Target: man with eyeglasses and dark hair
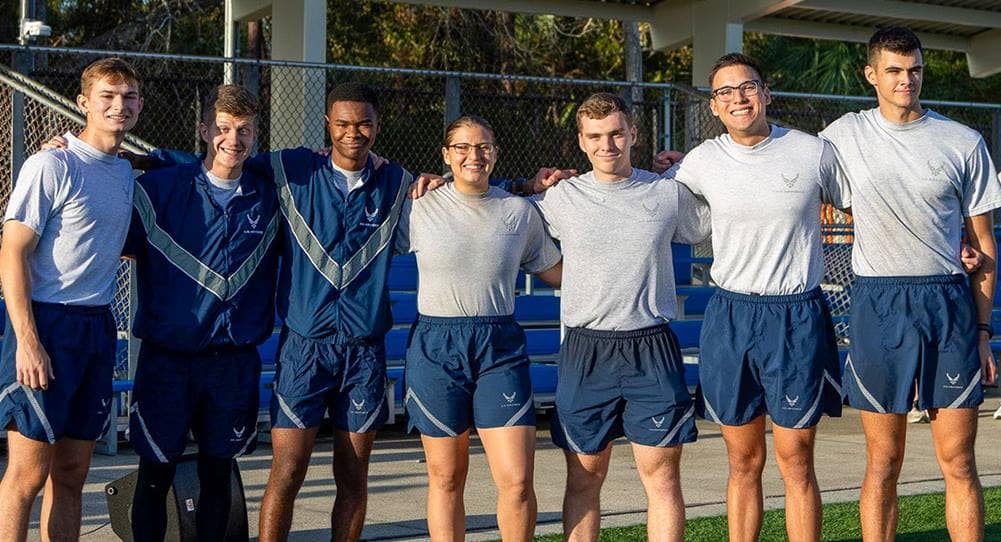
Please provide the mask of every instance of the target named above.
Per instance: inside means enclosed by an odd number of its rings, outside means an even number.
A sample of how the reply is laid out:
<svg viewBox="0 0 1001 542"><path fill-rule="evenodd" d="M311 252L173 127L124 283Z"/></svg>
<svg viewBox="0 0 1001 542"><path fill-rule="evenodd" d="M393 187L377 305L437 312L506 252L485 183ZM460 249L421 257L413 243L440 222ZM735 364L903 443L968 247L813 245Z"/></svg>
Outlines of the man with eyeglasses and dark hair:
<svg viewBox="0 0 1001 542"><path fill-rule="evenodd" d="M733 541L753 541L759 538L763 513L761 475L766 460L765 413L771 418L776 457L786 491L786 529L790 541L820 540L821 512L820 494L813 465L815 431L822 414L840 417L840 375L832 317L819 287L824 273L820 226L820 205L827 202L845 208L850 194L831 145L812 135L768 124L765 111L771 99L760 65L748 56L734 53L722 56L710 70L711 111L724 125L728 133L700 144L667 174L707 201L711 211L713 255L711 275L719 287L706 308L700 351L700 381L695 405L701 416L719 424L727 449L730 467L727 496L729 538Z"/></svg>
<svg viewBox="0 0 1001 542"><path fill-rule="evenodd" d="M996 274L996 245L991 212L1001 206L1001 185L981 134L922 106L919 99L924 71L921 42L907 28L891 27L877 31L870 40L865 76L876 92L879 107L843 116L819 134L834 144L851 186L855 231L852 266L857 278L852 290L851 349L844 375L847 404L860 409L869 456L859 504L864 541L892 540L898 520L896 485L904 458L906 421L917 382L918 407L929 410L934 447L945 479L945 520L952 540L984 540L984 504L974 453L979 407L983 400L982 383L994 383L997 371L989 341L993 333L990 321ZM985 263L967 279L959 255L964 226L972 247L984 254Z"/></svg>

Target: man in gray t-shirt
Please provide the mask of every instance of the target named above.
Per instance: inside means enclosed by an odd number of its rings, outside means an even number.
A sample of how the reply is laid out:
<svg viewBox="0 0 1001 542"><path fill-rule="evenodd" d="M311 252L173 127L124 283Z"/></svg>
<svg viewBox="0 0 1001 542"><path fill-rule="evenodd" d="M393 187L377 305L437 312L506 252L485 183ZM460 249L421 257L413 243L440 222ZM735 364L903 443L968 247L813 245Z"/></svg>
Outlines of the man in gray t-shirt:
<svg viewBox="0 0 1001 542"><path fill-rule="evenodd" d="M820 215L822 202L844 208L851 197L831 145L816 137L767 123L767 108L771 97L760 65L751 58L734 52L718 59L710 73L711 108L728 132L699 145L667 174L707 200L712 216L713 265L710 273L719 288L708 303L703 320L696 408L700 415L719 424L729 457L728 487L741 489L728 493L727 512L731 540L757 540L762 519L761 476L767 455L765 413L772 419L771 431L785 488L787 516L786 529L791 540L818 540L821 526L820 490L813 472L813 451L816 429L822 415L841 416L840 373L833 321L820 287L824 272Z"/></svg>
<svg viewBox="0 0 1001 542"><path fill-rule="evenodd" d="M9 462L0 487L0 507L7 515L0 524L0 540L25 539L33 500L49 478L42 505L48 518L41 526L43 539L76 539L80 526L80 495L95 444L108 419L115 354L116 328L109 306L113 299L116 272L131 216L133 185L131 166L116 155L127 131L134 126L142 106L137 78L130 65L118 58L97 60L83 71L77 103L88 119L79 139L67 133L68 149L38 154L28 159L19 174L5 214L0 262L0 274L8 315L0 364L0 425L8 429Z"/></svg>
<svg viewBox="0 0 1001 542"><path fill-rule="evenodd" d="M861 409L868 449L868 462L860 500L862 535L867 541L892 539L897 519L896 481L903 461L906 426L905 414L911 406L916 381L919 407L929 410L936 453L946 480L946 522L953 539L980 540L983 536L983 501L974 455L978 408L983 399L981 384L995 381L996 368L989 342L993 332L990 324L996 272L996 252L991 211L1001 206L1001 186L981 135L920 105L919 97L924 66L920 41L909 29L889 28L878 31L869 42L869 64L864 68L867 80L876 90L879 108L843 116L820 134L834 144L851 186L855 228L852 266L858 278L852 288L851 349L844 376L845 395L850 405ZM961 234L964 226L971 246L984 254L986 263L967 280L959 259Z"/></svg>
<svg viewBox="0 0 1001 542"><path fill-rule="evenodd" d="M609 464L612 440L624 435L632 442L638 469L648 497L648 534L659 539L681 540L685 524L678 471L682 443L695 441L694 409L683 379L683 365L677 339L666 324L676 313L671 242L696 243L709 235L708 207L678 183L632 167L630 160L637 134L626 105L618 96L601 92L588 98L577 111L579 144L594 170L564 181L534 198L552 235L560 240L564 259L562 290L562 320L568 327L561 349L553 434L554 442L565 450L568 469L563 521L565 538L596 539L600 523L600 489ZM537 191L542 183L534 181L530 191Z"/></svg>

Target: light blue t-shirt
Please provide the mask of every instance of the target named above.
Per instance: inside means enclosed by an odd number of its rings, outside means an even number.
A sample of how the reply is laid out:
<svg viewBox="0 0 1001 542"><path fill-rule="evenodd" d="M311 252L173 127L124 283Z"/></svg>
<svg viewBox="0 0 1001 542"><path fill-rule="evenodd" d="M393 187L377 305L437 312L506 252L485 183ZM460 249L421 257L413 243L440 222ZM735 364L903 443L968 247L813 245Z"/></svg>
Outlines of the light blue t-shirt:
<svg viewBox="0 0 1001 542"><path fill-rule="evenodd" d="M128 161L101 152L67 132L64 136L68 143L68 148L39 153L29 158L20 171L9 201L4 221L14 220L32 229L39 237L37 246L29 261L32 300L41 302L92 306L109 304L114 300L116 274L131 215L133 192L133 173Z"/></svg>

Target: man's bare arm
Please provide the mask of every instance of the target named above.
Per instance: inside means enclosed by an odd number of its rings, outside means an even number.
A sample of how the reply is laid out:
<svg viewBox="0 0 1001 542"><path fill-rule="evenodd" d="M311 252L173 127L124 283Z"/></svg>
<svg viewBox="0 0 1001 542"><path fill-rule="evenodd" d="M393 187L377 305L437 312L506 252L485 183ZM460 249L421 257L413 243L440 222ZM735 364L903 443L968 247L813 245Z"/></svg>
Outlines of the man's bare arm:
<svg viewBox="0 0 1001 542"><path fill-rule="evenodd" d="M562 257L555 265L550 268L534 275L547 284L555 288L561 288L562 270L562 264L563 262Z"/></svg>
<svg viewBox="0 0 1001 542"><path fill-rule="evenodd" d="M2 241L0 245L0 282L2 286L8 314L17 340L16 359L16 374L18 382L33 389L48 389L49 380L54 378L50 359L40 342L31 306L31 285L28 259L37 247L38 236L33 230L17 221L7 221L3 228Z"/></svg>
<svg viewBox="0 0 1001 542"><path fill-rule="evenodd" d="M997 266L997 245L993 233L993 218L991 212L964 219L970 246L983 254L983 264L971 276L971 286L979 324L990 324L994 294ZM978 330L977 334L979 351L982 368L982 382L989 384L995 383L997 374L997 369L990 346L990 332Z"/></svg>
<svg viewBox="0 0 1001 542"><path fill-rule="evenodd" d="M513 192L517 195L528 196L540 193L554 186L563 180L571 178L577 175L576 169L563 169L544 167L539 170L534 178L527 181L521 186L513 187Z"/></svg>

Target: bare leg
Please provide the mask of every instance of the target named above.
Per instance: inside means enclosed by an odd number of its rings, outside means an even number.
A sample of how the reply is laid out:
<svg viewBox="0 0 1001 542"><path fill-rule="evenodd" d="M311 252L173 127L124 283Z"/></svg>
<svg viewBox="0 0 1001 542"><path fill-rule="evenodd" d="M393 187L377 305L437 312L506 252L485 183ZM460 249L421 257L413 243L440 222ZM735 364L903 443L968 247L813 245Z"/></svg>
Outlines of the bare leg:
<svg viewBox="0 0 1001 542"><path fill-rule="evenodd" d="M335 429L334 442L333 471L337 490L331 517L333 542L356 541L360 538L364 523L367 508L369 460L376 432L354 433Z"/></svg>
<svg viewBox="0 0 1001 542"><path fill-rule="evenodd" d="M765 427L765 416L759 416L746 424L737 426L724 425L720 427L727 449L729 468L727 491L727 511L729 539L733 542L754 541L758 539L762 525L763 509L763 494L761 478L766 458Z"/></svg>
<svg viewBox="0 0 1001 542"><path fill-rule="evenodd" d="M897 483L904 458L906 430L906 418L904 414L878 413L863 411L861 415L867 446L867 465L860 498L860 511L863 539L867 542L892 542L895 536L898 522Z"/></svg>
<svg viewBox="0 0 1001 542"><path fill-rule="evenodd" d="M304 480L317 433L317 428L304 429L272 428L271 433L273 457L267 484L261 507L259 522L259 541L264 542L277 542L287 540L292 521L294 500Z"/></svg>
<svg viewBox="0 0 1001 542"><path fill-rule="evenodd" d="M41 536L43 541L74 541L79 539L82 501L81 496L95 445L95 441L61 438L53 447L50 469L43 496L41 515Z"/></svg>
<svg viewBox="0 0 1001 542"><path fill-rule="evenodd" d="M0 515L3 519L0 523L0 541L26 541L27 533L32 506L36 497L46 481L50 467L54 446L47 443L28 439L12 428L8 428L7 434L8 452L8 465L0 485Z"/></svg>
<svg viewBox="0 0 1001 542"><path fill-rule="evenodd" d="M427 508L427 514L429 533L433 541L464 541L465 529L464 489L469 466L469 442L470 432L468 430L456 437L421 437L426 457L429 480Z"/></svg>
<svg viewBox="0 0 1001 542"><path fill-rule="evenodd" d="M945 479L945 514L948 531L953 542L979 542L984 540L984 506L983 493L978 475L974 452L978 423L978 408L965 408L963 409L935 409L930 412L933 442L939 465Z"/></svg>
<svg viewBox="0 0 1001 542"><path fill-rule="evenodd" d="M498 493L497 518L503 542L522 541L531 541L534 535L537 513L537 503L534 488L534 462L536 431L535 426L516 426L500 428L477 429L484 446L491 471Z"/></svg>
<svg viewBox="0 0 1001 542"><path fill-rule="evenodd" d="M681 487L679 467L682 450L681 445L662 448L640 445L634 443L632 447L637 468L646 493L648 514L647 521L648 541L681 542L684 536L685 512Z"/></svg>
<svg viewBox="0 0 1001 542"><path fill-rule="evenodd" d="M777 462L785 485L786 529L790 542L816 542L820 540L822 515L820 491L814 468L814 447L816 427L797 429L786 428L773 424L772 429Z"/></svg>
<svg viewBox="0 0 1001 542"><path fill-rule="evenodd" d="M597 542L600 525L600 491L607 474L612 447L612 442L603 450L597 454L589 455L565 452L567 467L567 480L563 506L564 539L573 542Z"/></svg>

